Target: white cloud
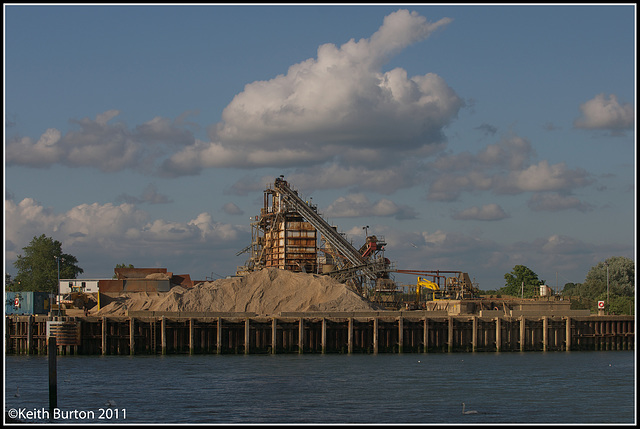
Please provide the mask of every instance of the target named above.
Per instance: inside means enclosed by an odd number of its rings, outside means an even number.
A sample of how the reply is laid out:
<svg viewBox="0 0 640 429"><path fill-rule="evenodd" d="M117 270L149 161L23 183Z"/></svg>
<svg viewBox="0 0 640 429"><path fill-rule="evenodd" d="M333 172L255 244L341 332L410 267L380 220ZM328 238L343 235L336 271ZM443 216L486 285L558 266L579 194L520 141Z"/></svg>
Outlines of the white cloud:
<svg viewBox="0 0 640 429"><path fill-rule="evenodd" d="M596 97L580 105L582 116L574 121L574 127L578 128L593 129L602 129L616 131L634 128L635 115L633 106L629 103L620 104L615 95L610 94L608 100L604 94L598 94Z"/></svg>
<svg viewBox="0 0 640 429"><path fill-rule="evenodd" d="M525 139L513 136L502 140L496 144L491 144L474 155L468 152L453 155L445 154L427 165L426 169L432 181L427 197L431 200L450 201L456 200L462 192L490 191L496 194L516 194L526 192L538 192L547 191L564 192L593 183L589 173L582 169L571 169L564 163L550 164L546 159L533 165L532 160L534 152L529 142Z"/></svg>
<svg viewBox="0 0 640 429"><path fill-rule="evenodd" d="M387 199L382 199L373 203L362 193L352 194L345 197L340 197L333 202L324 212L325 216L333 218L348 217L394 217L398 219L411 219L416 217L416 212L408 206L399 206L392 201Z"/></svg>
<svg viewBox="0 0 640 429"><path fill-rule="evenodd" d="M488 204L481 207L475 206L458 212L453 215L453 219L466 220L477 220L492 221L499 220L509 217L500 206L496 204Z"/></svg>
<svg viewBox="0 0 640 429"><path fill-rule="evenodd" d="M557 211L571 209L575 209L579 211L584 212L591 210L592 206L590 204L584 203L577 198L571 196L561 195L557 193L535 193L528 202L528 207L535 211Z"/></svg>
<svg viewBox="0 0 640 429"><path fill-rule="evenodd" d="M211 251L211 243L221 244L235 242L243 230L233 225L215 222L209 213L202 213L187 222L177 222L160 219L150 220L147 212L138 209L132 204L84 204L74 207L65 213L57 214L41 205L32 199L26 198L17 204L9 199L5 200L5 219L7 227L5 231L5 262L15 261L22 248L28 245L34 236L38 236L44 232L63 243L63 250L77 257L81 267L83 261L107 254L113 259L146 259L151 255L168 258L175 253L197 255L202 252ZM166 260L165 266L172 261Z"/></svg>
<svg viewBox="0 0 640 429"><path fill-rule="evenodd" d="M443 142L442 130L456 115L464 103L439 75L431 74L409 78L405 70L399 68L383 73L380 69L392 56L412 44L425 39L434 31L451 22L447 17L432 24L416 13L401 10L386 17L381 28L368 39L351 40L339 47L327 43L318 48L317 57L292 65L287 73L266 81L258 81L248 84L223 111L222 120L210 133L211 142L197 142L171 157L163 167L173 174L184 174L187 169L226 166L245 167L306 165L319 164L338 158L354 164L380 162L399 152L419 151L430 145Z"/></svg>
<svg viewBox="0 0 640 429"><path fill-rule="evenodd" d="M588 173L582 169L570 170L564 162L556 164L550 165L548 161L544 160L536 164L530 166L523 170L510 172L507 177L501 177L498 181L497 190L502 193L518 193L528 191L557 191L581 187L591 183Z"/></svg>
<svg viewBox="0 0 640 429"><path fill-rule="evenodd" d="M224 204L223 208L222 208L225 213L232 215L240 215L244 214L244 211L235 204L230 202L229 202L225 204Z"/></svg>
<svg viewBox="0 0 640 429"><path fill-rule="evenodd" d="M92 167L107 172L114 172L129 168L146 173L154 172L156 161L175 151L175 147L193 146L195 140L191 132L185 128L185 122L182 117L175 121L157 117L148 122L138 126L134 130L130 130L121 122L110 123L119 114L119 110L110 110L97 115L95 119L73 119L69 122L79 127L62 135L62 131L52 128L48 129L35 143L28 137L17 137L9 138L6 145L6 161L8 165L13 164L34 167L45 167L58 163L71 167Z"/></svg>

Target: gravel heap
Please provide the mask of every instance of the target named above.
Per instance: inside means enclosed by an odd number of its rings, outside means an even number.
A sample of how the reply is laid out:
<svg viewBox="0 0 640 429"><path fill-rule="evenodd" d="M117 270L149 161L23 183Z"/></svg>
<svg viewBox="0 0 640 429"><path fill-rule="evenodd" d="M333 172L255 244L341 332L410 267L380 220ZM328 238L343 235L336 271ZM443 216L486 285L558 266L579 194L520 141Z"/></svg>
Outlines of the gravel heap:
<svg viewBox="0 0 640 429"><path fill-rule="evenodd" d="M109 304L102 303L103 308L93 314L101 316L110 315L126 315L128 310L135 311L143 310L158 311L205 312L251 312L261 315L270 315L283 312L324 311L357 311L378 310L376 306L358 295L345 285L327 276L294 272L272 268L267 268L245 276L200 283L192 288L173 287L169 292L149 292L122 293L117 297L111 298Z"/></svg>

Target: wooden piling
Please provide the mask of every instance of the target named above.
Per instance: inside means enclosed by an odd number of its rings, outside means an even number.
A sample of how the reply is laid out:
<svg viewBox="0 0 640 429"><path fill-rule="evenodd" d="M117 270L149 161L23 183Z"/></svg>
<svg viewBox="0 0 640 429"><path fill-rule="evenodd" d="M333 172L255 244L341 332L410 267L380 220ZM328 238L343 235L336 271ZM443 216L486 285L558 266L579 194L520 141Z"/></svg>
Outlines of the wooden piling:
<svg viewBox="0 0 640 429"><path fill-rule="evenodd" d="M473 328L472 335L472 351L476 353L478 346L477 342L478 338L477 332L478 328L478 320L477 316L473 316L472 319L472 330Z"/></svg>
<svg viewBox="0 0 640 429"><path fill-rule="evenodd" d="M378 353L378 346L379 348L378 341L378 318L377 316L373 318L373 340L372 338L373 346L373 353L376 354Z"/></svg>
<svg viewBox="0 0 640 429"><path fill-rule="evenodd" d="M349 317L348 320L348 329L347 344L348 342L347 349L349 354L353 354L353 340L354 326L354 322L353 317Z"/></svg>
<svg viewBox="0 0 640 429"><path fill-rule="evenodd" d="M129 319L129 341L130 355L134 355L135 353L135 320L132 316Z"/></svg>
<svg viewBox="0 0 640 429"><path fill-rule="evenodd" d="M54 411L57 407L57 348L56 337L52 335L48 339L48 361L49 383L49 406L50 416L54 416Z"/></svg>
<svg viewBox="0 0 640 429"><path fill-rule="evenodd" d="M502 340L501 331L501 317L497 317L495 318L496 340L496 351L499 352L501 351L501 344Z"/></svg>
<svg viewBox="0 0 640 429"><path fill-rule="evenodd" d="M162 315L161 320L161 354L166 356L167 352L167 326L166 317Z"/></svg>
<svg viewBox="0 0 640 429"><path fill-rule="evenodd" d="M303 354L304 350L304 320L301 316L299 319L298 326L298 332L299 330L298 337L298 352Z"/></svg>
<svg viewBox="0 0 640 429"><path fill-rule="evenodd" d="M322 325L321 330L322 328L321 335L321 351L323 354L326 353L327 349L327 323L326 318L322 317Z"/></svg>

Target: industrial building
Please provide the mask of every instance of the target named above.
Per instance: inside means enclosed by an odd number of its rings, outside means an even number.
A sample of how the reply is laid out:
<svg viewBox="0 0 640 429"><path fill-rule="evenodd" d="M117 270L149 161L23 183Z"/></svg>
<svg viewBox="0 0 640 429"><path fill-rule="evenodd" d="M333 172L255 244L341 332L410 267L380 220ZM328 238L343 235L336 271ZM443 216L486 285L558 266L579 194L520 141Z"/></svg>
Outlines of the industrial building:
<svg viewBox="0 0 640 429"><path fill-rule="evenodd" d="M294 271L328 275L348 285L359 294L373 301L385 304L389 307L398 307L404 297L391 275L395 272L431 277L429 291L422 295L422 300L432 299L464 299L477 297L479 291L472 283L467 273L460 271L449 271L435 270L429 271L397 270L392 262L384 256L386 243L383 237L373 235L367 236L364 244L357 248L340 233L335 226L330 225L317 211L317 206L302 197L281 175L264 191L263 206L251 223L252 235L251 244L236 254L249 253L249 257L245 264L237 269L237 276L270 267ZM419 280L414 286L416 304L420 304L422 286Z"/></svg>

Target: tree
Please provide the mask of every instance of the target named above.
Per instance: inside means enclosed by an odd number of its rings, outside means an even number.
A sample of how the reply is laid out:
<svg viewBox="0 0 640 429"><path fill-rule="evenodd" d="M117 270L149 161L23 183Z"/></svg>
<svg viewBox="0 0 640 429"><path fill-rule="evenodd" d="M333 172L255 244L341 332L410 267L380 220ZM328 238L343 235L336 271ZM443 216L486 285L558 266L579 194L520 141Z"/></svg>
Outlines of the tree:
<svg viewBox="0 0 640 429"><path fill-rule="evenodd" d="M609 306L608 311L617 314L628 313L630 303L633 302L635 294L635 264L633 260L625 257L611 257L601 262L591 268L587 274L585 281L579 289L579 295L587 299L592 302L592 310L595 310L598 301L607 301L607 265L609 274Z"/></svg>
<svg viewBox="0 0 640 429"><path fill-rule="evenodd" d="M18 272L13 283L15 288L25 291L34 291L57 292L58 288L58 257L59 259L59 278L75 279L77 275L85 271L77 265L77 260L74 256L62 253L61 243L43 234L39 237L34 237L28 246L23 248L25 256L19 255L14 265Z"/></svg>
<svg viewBox="0 0 640 429"><path fill-rule="evenodd" d="M527 267L523 265L516 265L511 273L504 274L505 282L505 286L499 290L500 294L515 296L522 296L523 282L524 284L524 298L531 298L539 294L539 286L545 282L538 279L537 274Z"/></svg>

